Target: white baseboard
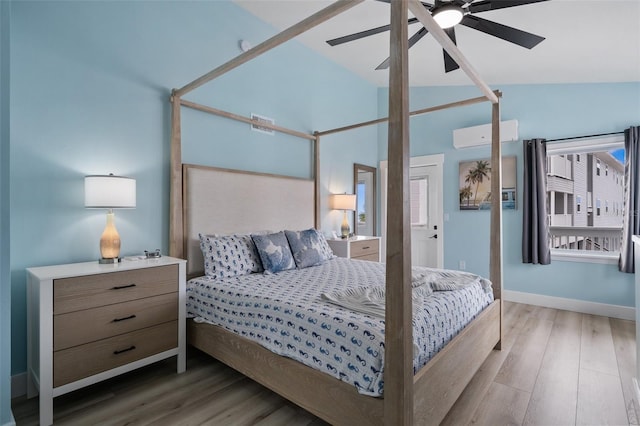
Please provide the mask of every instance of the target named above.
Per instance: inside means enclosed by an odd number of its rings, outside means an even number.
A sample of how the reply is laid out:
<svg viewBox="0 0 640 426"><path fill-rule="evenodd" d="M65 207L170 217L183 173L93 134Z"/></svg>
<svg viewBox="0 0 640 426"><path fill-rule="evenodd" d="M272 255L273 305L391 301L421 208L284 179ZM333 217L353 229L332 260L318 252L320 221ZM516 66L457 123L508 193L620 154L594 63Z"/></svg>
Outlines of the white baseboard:
<svg viewBox="0 0 640 426"><path fill-rule="evenodd" d="M27 372L11 376L11 399L22 396L27 394Z"/></svg>
<svg viewBox="0 0 640 426"><path fill-rule="evenodd" d="M504 300L551 308L566 310L583 313L635 321L635 308L633 307L607 304L564 298L507 290L503 290Z"/></svg>

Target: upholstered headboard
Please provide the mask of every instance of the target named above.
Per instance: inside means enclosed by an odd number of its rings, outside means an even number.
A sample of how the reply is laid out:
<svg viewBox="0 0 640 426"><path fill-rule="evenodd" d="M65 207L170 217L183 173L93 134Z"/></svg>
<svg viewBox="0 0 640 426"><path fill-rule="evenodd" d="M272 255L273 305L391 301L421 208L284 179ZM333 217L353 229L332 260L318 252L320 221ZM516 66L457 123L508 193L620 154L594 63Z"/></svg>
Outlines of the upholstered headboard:
<svg viewBox="0 0 640 426"><path fill-rule="evenodd" d="M199 234L247 234L252 232L308 229L314 226L314 181L307 179L183 164L183 205L185 252L187 260L187 275L191 277L203 274L203 258L199 244Z"/></svg>

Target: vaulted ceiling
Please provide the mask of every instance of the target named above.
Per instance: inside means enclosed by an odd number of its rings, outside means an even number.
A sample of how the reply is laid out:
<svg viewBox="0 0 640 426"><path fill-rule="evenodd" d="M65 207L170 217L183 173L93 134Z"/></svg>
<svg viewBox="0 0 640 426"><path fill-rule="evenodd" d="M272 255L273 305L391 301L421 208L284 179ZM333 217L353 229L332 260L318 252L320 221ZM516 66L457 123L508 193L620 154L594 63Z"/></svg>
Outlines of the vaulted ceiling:
<svg viewBox="0 0 640 426"><path fill-rule="evenodd" d="M455 27L458 47L488 84L570 83L640 81L640 0L551 0L544 2L478 13L476 16L542 36L546 39L530 50L461 25ZM374 70L389 54L389 33L385 32L334 47L327 45L326 40L389 24L389 3L372 0L366 0L359 5L306 33L297 38L300 42L365 79L378 86L388 86L388 70ZM409 57L410 67L409 73L411 86L465 85L472 84L461 69L445 74L442 49L428 33L411 48ZM331 0L234 0L237 4L278 30L283 30L328 5ZM418 23L409 26L410 36L423 26ZM254 45L264 40L247 40Z"/></svg>

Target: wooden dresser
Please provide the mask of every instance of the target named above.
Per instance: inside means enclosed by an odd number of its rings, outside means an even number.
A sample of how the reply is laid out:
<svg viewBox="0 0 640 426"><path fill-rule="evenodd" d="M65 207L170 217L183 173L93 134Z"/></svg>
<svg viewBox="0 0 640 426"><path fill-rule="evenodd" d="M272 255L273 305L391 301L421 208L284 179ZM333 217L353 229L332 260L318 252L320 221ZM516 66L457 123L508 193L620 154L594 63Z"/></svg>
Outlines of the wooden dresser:
<svg viewBox="0 0 640 426"><path fill-rule="evenodd" d="M103 265L93 262L32 268L27 268L28 360L28 398L40 394L40 425L48 425L53 423L53 398L168 357L177 356L177 372L184 372L186 363L185 308L185 287L186 261L169 257L155 259L125 260L119 264Z"/></svg>
<svg viewBox="0 0 640 426"><path fill-rule="evenodd" d="M336 256L362 260L366 260L380 262L380 237L368 236L362 236L358 235L347 239L328 239L327 241Z"/></svg>

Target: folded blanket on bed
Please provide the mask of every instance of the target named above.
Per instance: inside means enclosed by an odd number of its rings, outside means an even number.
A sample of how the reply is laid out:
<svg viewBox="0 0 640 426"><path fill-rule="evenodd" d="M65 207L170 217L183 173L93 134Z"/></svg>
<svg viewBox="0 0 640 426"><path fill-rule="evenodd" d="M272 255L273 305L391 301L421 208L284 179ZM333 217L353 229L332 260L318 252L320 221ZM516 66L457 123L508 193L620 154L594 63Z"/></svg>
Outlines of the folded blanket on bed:
<svg viewBox="0 0 640 426"><path fill-rule="evenodd" d="M458 271L427 268L412 268L412 303L414 307L413 312L419 311L415 307L424 305L424 299L429 296L435 291L452 291L464 288L479 282L486 293L491 292L491 285L490 281L473 274ZM360 287L324 293L320 296L326 301L348 309L383 318L385 317L385 287L380 286Z"/></svg>
<svg viewBox="0 0 640 426"><path fill-rule="evenodd" d="M489 294L491 291L491 281L474 274L450 270L440 270L429 278L430 287L435 291L450 291L462 289L477 282L481 285L485 293Z"/></svg>
<svg viewBox="0 0 640 426"><path fill-rule="evenodd" d="M322 294L323 299L340 306L356 311L383 318L385 317L385 289L382 285L372 287L360 287L331 292ZM412 273L412 303L416 306L420 306L424 304L424 298L432 294L430 283L432 273L429 271L414 271Z"/></svg>

